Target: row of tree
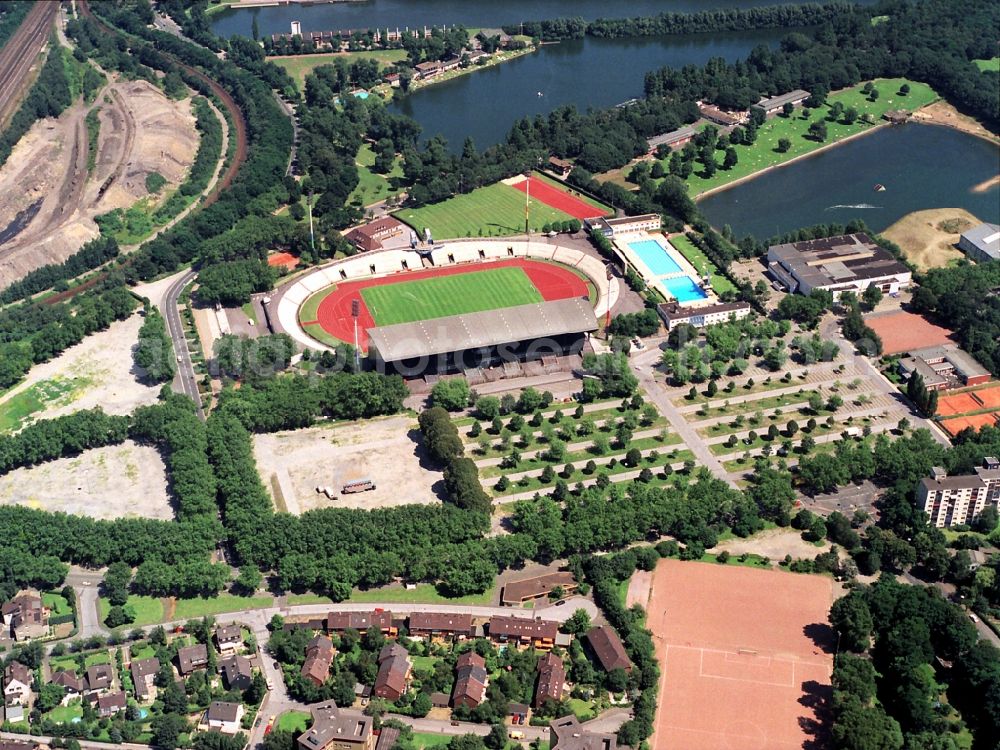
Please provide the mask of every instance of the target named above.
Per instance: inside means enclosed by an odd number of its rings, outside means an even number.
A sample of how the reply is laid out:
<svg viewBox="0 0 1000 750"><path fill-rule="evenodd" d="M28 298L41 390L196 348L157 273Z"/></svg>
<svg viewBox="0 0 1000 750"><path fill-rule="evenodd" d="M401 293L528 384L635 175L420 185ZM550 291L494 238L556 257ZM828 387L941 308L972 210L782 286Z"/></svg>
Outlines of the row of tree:
<svg viewBox="0 0 1000 750"><path fill-rule="evenodd" d="M0 295L0 304L8 304L19 301L39 292L55 287L57 292L66 287L65 282L115 259L119 253L119 247L114 238L101 236L87 242L75 253L62 263L45 265L29 273L6 288Z"/></svg>
<svg viewBox="0 0 1000 750"><path fill-rule="evenodd" d="M482 488L477 467L474 461L464 455L464 444L447 411L440 406L433 406L420 414L418 421L423 436L424 446L431 458L444 468L444 486L449 500L458 507L472 512L489 514L492 507L492 501Z"/></svg>
<svg viewBox="0 0 1000 750"><path fill-rule="evenodd" d="M167 333L165 320L155 307L147 305L145 312L145 318L139 330L137 345L133 351L134 364L143 371L147 379L155 383L164 383L172 380L176 372L175 357L171 340Z"/></svg>

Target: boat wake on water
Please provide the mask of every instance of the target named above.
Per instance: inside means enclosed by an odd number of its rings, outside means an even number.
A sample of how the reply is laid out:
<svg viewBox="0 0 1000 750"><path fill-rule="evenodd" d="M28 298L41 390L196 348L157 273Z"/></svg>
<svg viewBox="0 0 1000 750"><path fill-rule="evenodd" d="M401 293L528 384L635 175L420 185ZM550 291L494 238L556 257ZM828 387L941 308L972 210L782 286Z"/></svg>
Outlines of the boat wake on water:
<svg viewBox="0 0 1000 750"><path fill-rule="evenodd" d="M882 207L870 204L865 203L861 204L847 205L839 204L828 207L824 210L847 209L878 209Z"/></svg>

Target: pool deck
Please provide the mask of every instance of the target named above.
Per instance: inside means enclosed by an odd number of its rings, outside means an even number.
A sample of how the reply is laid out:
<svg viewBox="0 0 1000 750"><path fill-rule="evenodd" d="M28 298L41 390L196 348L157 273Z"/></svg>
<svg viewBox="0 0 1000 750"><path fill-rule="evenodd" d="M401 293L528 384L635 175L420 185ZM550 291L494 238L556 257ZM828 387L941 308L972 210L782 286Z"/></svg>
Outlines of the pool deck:
<svg viewBox="0 0 1000 750"><path fill-rule="evenodd" d="M669 242L663 233L634 232L615 236L612 241L615 248L621 258L638 272L649 286L654 288L669 300L677 299L666 286L665 281L689 277L695 284L700 286L701 276L691 263L675 248ZM680 270L664 274L657 274L640 254L630 245L655 241ZM716 303L718 299L714 292L709 288L703 290L707 296L688 300L677 300L681 305L695 307Z"/></svg>

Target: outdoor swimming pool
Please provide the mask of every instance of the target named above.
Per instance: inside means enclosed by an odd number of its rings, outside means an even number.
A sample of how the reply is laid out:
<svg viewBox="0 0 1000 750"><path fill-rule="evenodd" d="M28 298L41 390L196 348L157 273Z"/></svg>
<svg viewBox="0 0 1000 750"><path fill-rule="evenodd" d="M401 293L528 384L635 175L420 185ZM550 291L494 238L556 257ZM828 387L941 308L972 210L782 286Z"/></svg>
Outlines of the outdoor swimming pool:
<svg viewBox="0 0 1000 750"><path fill-rule="evenodd" d="M661 280L661 282L673 297L680 303L684 303L704 299L708 296L695 280L688 276L682 276L677 278Z"/></svg>
<svg viewBox="0 0 1000 750"><path fill-rule="evenodd" d="M654 240L644 240L627 243L629 246L650 270L655 278L677 273L683 270L660 243Z"/></svg>

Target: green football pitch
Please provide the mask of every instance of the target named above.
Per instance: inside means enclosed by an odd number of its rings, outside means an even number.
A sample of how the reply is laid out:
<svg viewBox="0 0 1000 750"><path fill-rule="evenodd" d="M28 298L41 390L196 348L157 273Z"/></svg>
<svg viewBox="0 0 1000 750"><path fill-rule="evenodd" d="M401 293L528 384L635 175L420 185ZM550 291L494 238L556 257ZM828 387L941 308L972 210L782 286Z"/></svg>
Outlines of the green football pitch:
<svg viewBox="0 0 1000 750"><path fill-rule="evenodd" d="M543 301L543 296L520 267L506 267L494 269L434 277L386 285L367 287L361 290L362 297L377 326L383 326L534 303Z"/></svg>

